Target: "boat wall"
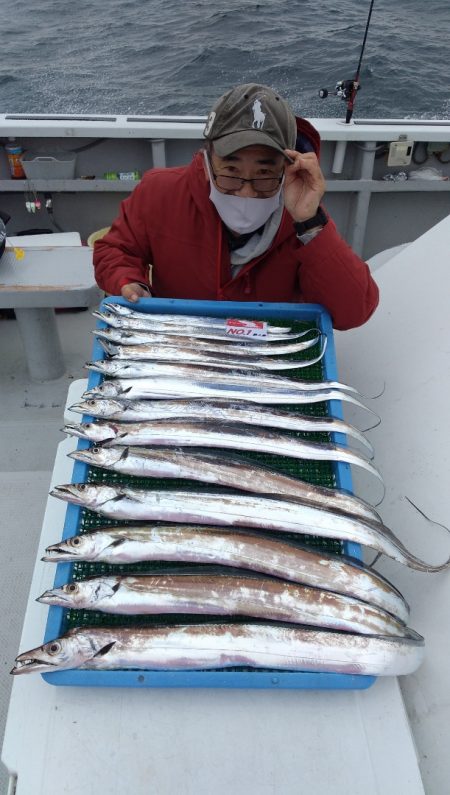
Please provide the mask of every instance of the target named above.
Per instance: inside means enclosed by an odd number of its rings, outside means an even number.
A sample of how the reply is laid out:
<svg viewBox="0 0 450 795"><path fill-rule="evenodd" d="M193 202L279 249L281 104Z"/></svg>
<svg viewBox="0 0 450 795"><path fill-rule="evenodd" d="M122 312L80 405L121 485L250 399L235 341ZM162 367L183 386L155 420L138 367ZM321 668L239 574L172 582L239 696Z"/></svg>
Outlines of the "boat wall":
<svg viewBox="0 0 450 795"><path fill-rule="evenodd" d="M12 215L8 230L11 235L32 227L79 232L84 241L96 230L110 225L117 213L120 202L134 189L137 180L105 179L107 173L142 173L151 168L182 165L190 162L194 153L202 147L204 118L197 117L53 116L16 114L0 114L0 144L6 144L11 137L21 144L27 155L63 157L66 152L76 152L75 174L69 179L51 178L11 179L5 149L0 147L0 208ZM336 222L340 232L357 252L368 258L386 248L409 242L444 218L449 213L450 165L427 152L430 145L444 148L441 159L450 161L450 122L414 120L363 120L347 125L335 119L310 119L322 137L321 165L328 183L324 204ZM405 166L389 167L386 160L389 143L403 138L415 144L414 155L420 162ZM421 171L423 178L398 181L382 179L388 175ZM27 211L25 203L38 197L42 207L33 214ZM49 215L45 209L45 198L52 198L53 214ZM431 169L446 179L429 179Z"/></svg>

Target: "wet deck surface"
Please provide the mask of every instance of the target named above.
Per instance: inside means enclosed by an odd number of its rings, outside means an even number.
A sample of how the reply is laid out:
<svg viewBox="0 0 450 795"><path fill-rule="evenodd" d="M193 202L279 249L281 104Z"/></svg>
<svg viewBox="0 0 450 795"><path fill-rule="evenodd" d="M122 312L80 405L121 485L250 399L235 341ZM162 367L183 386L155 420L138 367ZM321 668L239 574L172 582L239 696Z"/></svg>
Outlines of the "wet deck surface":
<svg viewBox="0 0 450 795"><path fill-rule="evenodd" d="M9 672L18 650L23 621L37 549L57 445L64 437L60 430L63 425L63 412L69 386L74 379L87 377L83 365L89 358L92 342L90 331L96 324L89 310L81 312L57 312L57 321L66 363L66 373L59 379L43 384L31 381L27 371L25 356L16 321L12 319L0 319L0 443L2 454L0 460L0 498L3 509L0 513L1 565L0 594L2 609L2 620L0 632L0 736L2 741L12 681ZM0 766L0 792L6 792L7 782L6 770Z"/></svg>

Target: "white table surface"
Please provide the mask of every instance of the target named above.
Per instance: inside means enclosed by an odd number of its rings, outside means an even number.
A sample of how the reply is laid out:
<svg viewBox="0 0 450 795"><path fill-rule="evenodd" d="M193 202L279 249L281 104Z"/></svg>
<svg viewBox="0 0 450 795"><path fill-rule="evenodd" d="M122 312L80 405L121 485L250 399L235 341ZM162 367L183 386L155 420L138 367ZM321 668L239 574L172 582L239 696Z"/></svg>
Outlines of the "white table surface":
<svg viewBox="0 0 450 795"><path fill-rule="evenodd" d="M23 675L14 679L1 759L9 771L17 776L16 795L95 795L99 793L145 795L230 795L270 795L307 793L311 795L400 795L422 795L424 791L417 763L415 749L397 678L380 679L367 691L266 691L194 689L190 690L73 688L49 686L39 675ZM60 538L66 506L63 502L49 496L19 650L25 651L41 644L48 610L33 600L53 583L54 567L39 560L46 546ZM76 440L70 438L59 444L51 485L70 481L73 463L66 454L75 447ZM74 382L69 393L68 406L79 396L85 382Z"/></svg>
<svg viewBox="0 0 450 795"><path fill-rule="evenodd" d="M62 233L47 233L32 235L7 236L6 245L6 249L16 246L22 248L33 248L45 246L82 246L81 239L79 232L64 232Z"/></svg>
<svg viewBox="0 0 450 795"><path fill-rule="evenodd" d="M88 306L100 298L101 293L96 284L92 260L93 252L91 248L77 245L68 246L48 245L47 246L23 247L23 258L18 258L15 250L5 250L0 263L0 306L4 308L33 308L74 306Z"/></svg>

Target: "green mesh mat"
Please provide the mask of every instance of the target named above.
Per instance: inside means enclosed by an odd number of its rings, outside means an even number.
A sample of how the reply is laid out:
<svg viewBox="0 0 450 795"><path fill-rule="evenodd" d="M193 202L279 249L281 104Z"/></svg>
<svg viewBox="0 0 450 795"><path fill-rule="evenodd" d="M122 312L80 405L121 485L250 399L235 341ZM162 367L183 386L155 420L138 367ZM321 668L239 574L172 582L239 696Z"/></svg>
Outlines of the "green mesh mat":
<svg viewBox="0 0 450 795"><path fill-rule="evenodd" d="M150 562L113 565L87 562L74 564L72 568L72 580L105 574L146 574L179 573L234 573L247 576L247 572L228 567L176 562ZM335 470L331 462L302 460L268 454L232 451L226 450L236 457L265 466L276 472L298 478L317 485L336 488ZM215 619L211 616L205 615L169 614L150 616L117 616L94 611L78 610L67 610L65 614L64 630L81 625L164 625L176 623L208 623ZM185 479L161 479L128 476L90 466L86 482L128 486L140 489L202 491L230 493L232 489ZM342 541L313 536L285 533L267 533L263 535L339 555L343 552ZM80 533L94 531L102 527L150 524L111 520L87 509L82 509L79 529ZM283 376L312 382L325 380L322 361L310 366L276 373ZM281 405L272 408L318 417L327 416L327 403L289 406ZM330 433L279 432L287 436L325 443L330 441ZM285 321L278 319L267 321L277 325L290 326L294 332L317 328L316 323L301 321ZM320 340L313 348L289 356L292 360L305 361L316 357L320 351ZM222 617L221 621L236 623L245 622L245 617ZM214 448L200 448L188 448L194 451L213 452ZM154 521L152 525L169 525L172 523ZM249 403L249 407L257 411L257 405Z"/></svg>

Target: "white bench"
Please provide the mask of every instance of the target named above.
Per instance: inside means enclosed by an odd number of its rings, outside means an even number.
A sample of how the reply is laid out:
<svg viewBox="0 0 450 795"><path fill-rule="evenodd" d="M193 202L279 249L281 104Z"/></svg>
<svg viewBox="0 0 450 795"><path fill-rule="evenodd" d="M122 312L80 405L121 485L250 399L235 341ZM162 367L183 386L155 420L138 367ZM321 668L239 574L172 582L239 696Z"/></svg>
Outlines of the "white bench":
<svg viewBox="0 0 450 795"><path fill-rule="evenodd" d="M95 282L92 260L92 249L75 244L80 235L72 232L69 238L65 235L52 235L8 238L5 252L0 260L0 309L14 309L23 343L29 371L32 378L41 381L56 379L64 373L65 365L55 317L55 307L66 308L87 307L101 300L102 294Z"/></svg>

